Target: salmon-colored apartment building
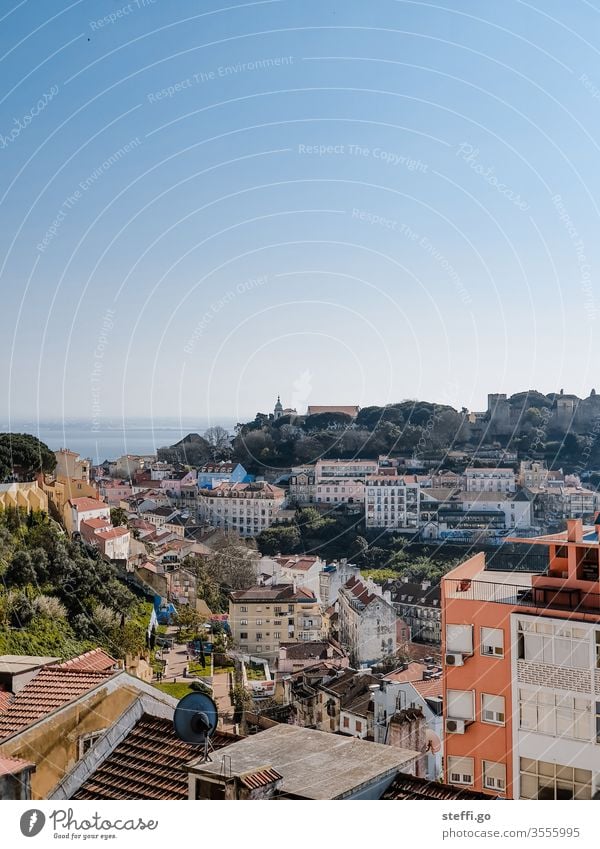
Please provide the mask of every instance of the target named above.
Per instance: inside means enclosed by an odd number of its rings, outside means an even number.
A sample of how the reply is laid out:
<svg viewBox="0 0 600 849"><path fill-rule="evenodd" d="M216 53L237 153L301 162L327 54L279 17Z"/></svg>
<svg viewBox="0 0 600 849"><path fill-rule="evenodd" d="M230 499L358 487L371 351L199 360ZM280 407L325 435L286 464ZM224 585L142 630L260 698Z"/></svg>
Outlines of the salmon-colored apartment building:
<svg viewBox="0 0 600 849"><path fill-rule="evenodd" d="M591 799L600 789L600 524L585 528L579 520L569 520L565 533L511 542L528 545L528 553L510 572L488 567L483 553L476 554L446 575L442 582L442 620L444 664L444 781L511 799Z"/></svg>

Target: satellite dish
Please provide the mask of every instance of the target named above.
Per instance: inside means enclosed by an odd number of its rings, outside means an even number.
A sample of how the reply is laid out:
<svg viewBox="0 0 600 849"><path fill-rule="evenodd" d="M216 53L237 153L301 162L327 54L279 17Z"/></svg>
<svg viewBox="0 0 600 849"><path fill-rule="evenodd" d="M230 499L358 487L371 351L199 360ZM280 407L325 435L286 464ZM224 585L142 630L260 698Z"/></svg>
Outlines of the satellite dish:
<svg viewBox="0 0 600 849"><path fill-rule="evenodd" d="M181 699L176 707L173 720L175 732L179 738L185 742L201 746L206 746L210 737L216 729L218 721L218 710L215 702L211 697L200 692L192 692Z"/></svg>

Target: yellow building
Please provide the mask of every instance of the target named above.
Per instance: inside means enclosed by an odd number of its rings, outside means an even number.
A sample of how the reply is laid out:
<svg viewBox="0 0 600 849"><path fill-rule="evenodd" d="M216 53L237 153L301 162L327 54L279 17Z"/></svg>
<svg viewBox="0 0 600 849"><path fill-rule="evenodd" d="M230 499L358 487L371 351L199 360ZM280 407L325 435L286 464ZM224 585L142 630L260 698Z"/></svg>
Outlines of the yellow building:
<svg viewBox="0 0 600 849"><path fill-rule="evenodd" d="M10 656L0 657L0 681L13 695L0 708L0 757L16 758L35 765L35 771L31 776L31 792L34 799L47 798L63 779L100 739L106 730L115 726L114 733L118 734L118 728L128 713L135 710L140 715L147 710L159 715L171 716L176 701L165 693L125 672L116 661L99 648L64 663L56 663L54 658Z"/></svg>
<svg viewBox="0 0 600 849"><path fill-rule="evenodd" d="M281 584L282 585L256 586L245 590L235 591L230 594L229 612L229 622L234 642L241 652L262 657L273 658L278 656L280 642L308 641L317 640L326 636L321 607L312 591L303 587L296 588L293 584Z"/></svg>
<svg viewBox="0 0 600 849"><path fill-rule="evenodd" d="M84 497L98 499L98 491L97 487L80 479L58 476L54 478L47 477L41 481L41 486L49 502L55 507L58 514L62 519L65 506L70 499L80 498Z"/></svg>
<svg viewBox="0 0 600 849"><path fill-rule="evenodd" d="M79 454L68 449L64 448L55 453L57 464L55 470L55 476L58 478L73 479L89 483L90 479L90 464L89 460L81 458Z"/></svg>
<svg viewBox="0 0 600 849"><path fill-rule="evenodd" d="M18 483L0 484L0 510L4 510L10 507L23 509L28 512L39 511L47 512L48 508L48 499L46 494L36 481L32 482Z"/></svg>

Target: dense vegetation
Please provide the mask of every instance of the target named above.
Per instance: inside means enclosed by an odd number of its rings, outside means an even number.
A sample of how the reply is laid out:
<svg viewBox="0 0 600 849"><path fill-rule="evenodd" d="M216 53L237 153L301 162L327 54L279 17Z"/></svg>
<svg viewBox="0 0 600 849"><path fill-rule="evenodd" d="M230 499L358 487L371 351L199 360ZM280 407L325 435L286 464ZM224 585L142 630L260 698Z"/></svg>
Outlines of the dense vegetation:
<svg viewBox="0 0 600 849"><path fill-rule="evenodd" d="M443 574L455 566L457 561L441 561L425 556L415 556L408 553L405 540L392 534L373 534L369 540L361 533L361 524L354 518L341 513L335 517L322 515L314 508L309 507L297 510L293 521L272 526L257 536L257 545L262 554L269 555L280 553L305 553L316 554L328 561L345 558L361 567L364 574L369 574L376 580L382 582L388 579L407 577L413 580L427 580L438 582Z"/></svg>
<svg viewBox="0 0 600 849"><path fill-rule="evenodd" d="M266 413L257 413L253 421L237 425L234 439L230 439L222 428L211 428L202 436L190 434L173 446L158 450L162 459L198 466L212 460L230 459L242 463L249 472L258 474L315 462L318 458L375 458L381 455L414 456L424 459L443 459L444 467L461 469L464 465L459 452L466 448L493 446L515 451L522 457L534 457L547 460L551 467L582 471L600 468L600 449L599 428L594 425L579 433L558 425L551 413L558 396L529 391L515 394L508 399L513 425L508 436L499 437L488 426L489 418L485 416L480 428L473 429L469 426L465 409L458 411L449 406L416 400L363 408L354 420L342 413L325 413L309 416L285 416L276 420ZM454 449L459 456L447 454Z"/></svg>
<svg viewBox="0 0 600 849"><path fill-rule="evenodd" d="M122 657L127 653L138 653L145 645L145 624L149 614L134 595L118 580L116 568L102 560L95 551L67 539L60 526L43 513L27 513L11 508L0 513L0 653L49 654L67 657L101 644L114 656Z"/></svg>
<svg viewBox="0 0 600 849"><path fill-rule="evenodd" d="M344 458L349 457L375 458L382 454L395 454L433 451L447 448L452 445L460 431L462 416L449 406L407 401L385 407L370 407L362 409L354 421L348 416L340 413L327 413L304 417L283 417L275 421L260 412L252 422L238 426L233 445L233 455L249 472L260 473L265 467L278 468L313 462L320 458Z"/></svg>
<svg viewBox="0 0 600 849"><path fill-rule="evenodd" d="M0 480L5 480L13 477L23 480L33 480L38 473L52 473L56 466L56 459L54 454L47 445L32 435L22 434L0 433Z"/></svg>

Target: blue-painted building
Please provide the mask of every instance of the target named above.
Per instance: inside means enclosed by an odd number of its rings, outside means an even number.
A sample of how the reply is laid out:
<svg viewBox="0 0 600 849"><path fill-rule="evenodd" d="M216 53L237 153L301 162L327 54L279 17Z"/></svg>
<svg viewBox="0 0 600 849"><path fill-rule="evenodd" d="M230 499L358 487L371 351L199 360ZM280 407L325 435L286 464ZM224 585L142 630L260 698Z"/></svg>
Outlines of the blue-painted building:
<svg viewBox="0 0 600 849"><path fill-rule="evenodd" d="M249 483L254 481L254 476L247 473L246 469L239 463L236 465L226 462L222 463L207 464L198 470L197 483L199 489L212 489L218 484L223 482L238 483Z"/></svg>

